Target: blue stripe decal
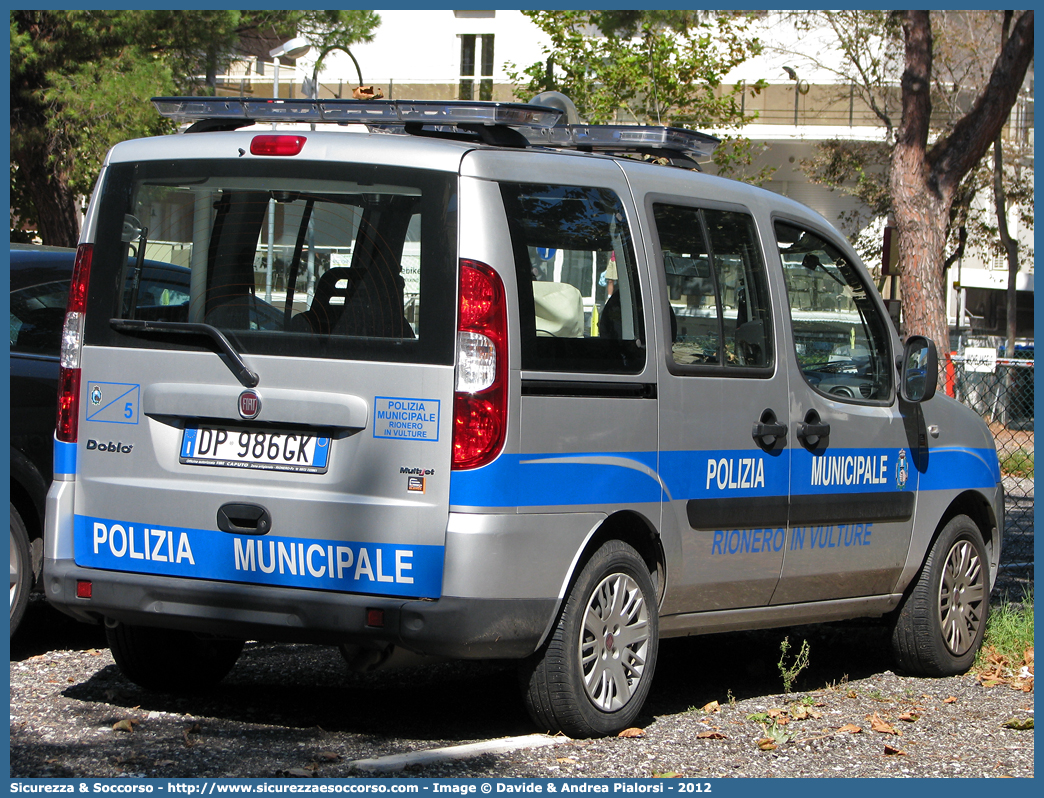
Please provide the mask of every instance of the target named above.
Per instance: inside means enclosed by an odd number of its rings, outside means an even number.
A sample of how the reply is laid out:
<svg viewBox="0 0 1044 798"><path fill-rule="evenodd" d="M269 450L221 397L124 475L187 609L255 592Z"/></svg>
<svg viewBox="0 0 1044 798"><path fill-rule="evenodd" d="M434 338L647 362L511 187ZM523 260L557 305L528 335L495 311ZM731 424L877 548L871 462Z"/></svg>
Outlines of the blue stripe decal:
<svg viewBox="0 0 1044 798"><path fill-rule="evenodd" d="M77 473L77 443L66 443L54 438L53 455L53 472L56 474L68 475Z"/></svg>
<svg viewBox="0 0 1044 798"><path fill-rule="evenodd" d="M82 567L179 577L418 598L440 598L444 553L443 546L360 542L229 534L221 532L75 515L74 526L75 562Z"/></svg>
<svg viewBox="0 0 1044 798"><path fill-rule="evenodd" d="M481 469L451 473L450 505L461 507L555 507L632 504L670 500L763 497L801 495L888 493L896 491L990 489L1001 479L996 454L988 449L944 447L930 450L926 473L919 473L911 450L903 448L829 449L820 455L796 448L773 454L745 450L695 451L664 451L658 457L656 452L504 455Z"/></svg>
<svg viewBox="0 0 1044 798"><path fill-rule="evenodd" d="M450 504L458 506L494 507L586 505L595 504L660 502L662 487L656 472L656 451L623 454L615 453L503 455L492 463L479 469L452 472L450 484Z"/></svg>
<svg viewBox="0 0 1044 798"><path fill-rule="evenodd" d="M961 447L942 447L929 449L929 462L927 471L921 475L920 490L943 490L958 487L962 489L992 489L1002 480L997 453L992 449L976 449Z"/></svg>

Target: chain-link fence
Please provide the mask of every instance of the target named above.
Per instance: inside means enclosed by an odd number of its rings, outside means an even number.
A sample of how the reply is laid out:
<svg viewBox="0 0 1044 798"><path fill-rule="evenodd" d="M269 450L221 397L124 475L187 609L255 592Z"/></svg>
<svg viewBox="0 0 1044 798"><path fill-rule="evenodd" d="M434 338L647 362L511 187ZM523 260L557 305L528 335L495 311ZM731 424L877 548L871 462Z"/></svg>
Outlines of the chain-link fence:
<svg viewBox="0 0 1044 798"><path fill-rule="evenodd" d="M1034 539L1034 366L1033 360L997 359L995 363L955 355L945 375L947 392L980 414L989 425L995 439L1006 498L1005 530L1000 573L996 590L1017 600L1033 587Z"/></svg>

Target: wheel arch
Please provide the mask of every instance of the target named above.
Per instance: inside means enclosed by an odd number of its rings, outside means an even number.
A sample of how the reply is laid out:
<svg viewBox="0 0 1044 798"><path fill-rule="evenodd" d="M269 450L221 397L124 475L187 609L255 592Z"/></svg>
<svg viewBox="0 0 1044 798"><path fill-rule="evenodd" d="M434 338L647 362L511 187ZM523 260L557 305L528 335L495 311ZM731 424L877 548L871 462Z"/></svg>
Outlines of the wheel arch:
<svg viewBox="0 0 1044 798"><path fill-rule="evenodd" d="M967 515L979 529L988 553L990 569L990 589L996 584L1003 536L1002 520L997 518L997 514L992 503L982 494L976 491L970 490L958 495L946 509L938 523L924 557L926 557L940 534L950 520L959 515Z"/></svg>
<svg viewBox="0 0 1044 798"><path fill-rule="evenodd" d="M666 559L659 534L654 525L647 517L633 510L623 510L611 514L594 527L574 561L562 588L557 605L538 643L537 649L545 643L555 624L581 572L597 550L609 540L619 540L633 547L645 563L653 580L657 595L657 608L661 605L665 593L666 577Z"/></svg>

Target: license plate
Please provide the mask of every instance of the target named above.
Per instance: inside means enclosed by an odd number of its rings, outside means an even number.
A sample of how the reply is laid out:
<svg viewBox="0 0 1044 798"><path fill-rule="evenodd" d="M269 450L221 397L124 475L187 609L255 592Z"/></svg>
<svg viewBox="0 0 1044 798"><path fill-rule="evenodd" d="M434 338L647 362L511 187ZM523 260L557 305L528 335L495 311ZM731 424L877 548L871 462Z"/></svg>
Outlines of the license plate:
<svg viewBox="0 0 1044 798"><path fill-rule="evenodd" d="M301 473L324 473L328 470L331 439L294 431L270 431L262 432L254 430L201 427L184 429L180 458L182 464L296 472Z"/></svg>

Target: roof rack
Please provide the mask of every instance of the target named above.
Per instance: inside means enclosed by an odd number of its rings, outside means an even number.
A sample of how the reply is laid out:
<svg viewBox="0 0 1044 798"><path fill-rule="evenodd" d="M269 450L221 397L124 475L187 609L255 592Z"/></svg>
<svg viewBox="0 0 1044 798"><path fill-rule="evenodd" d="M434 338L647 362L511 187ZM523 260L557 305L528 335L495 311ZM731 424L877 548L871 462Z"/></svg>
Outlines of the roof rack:
<svg viewBox="0 0 1044 798"><path fill-rule="evenodd" d="M186 132L232 130L259 122L363 124L376 131L478 141L501 146L555 148L623 155L639 154L665 160L679 166L698 168L697 159L708 160L720 139L696 131L667 127L608 125L561 124L562 110L542 105L491 102L328 99L324 100L210 97L156 97L151 100L161 114L179 123L192 123Z"/></svg>
<svg viewBox="0 0 1044 798"><path fill-rule="evenodd" d="M503 125L512 127L525 126L541 129L553 126L562 115L561 111L550 107L513 103L453 101L358 100L345 99L310 100L196 97L156 97L151 99L160 114L179 123L222 120L242 126L257 122L288 122L387 125L418 123L423 125L468 124Z"/></svg>

